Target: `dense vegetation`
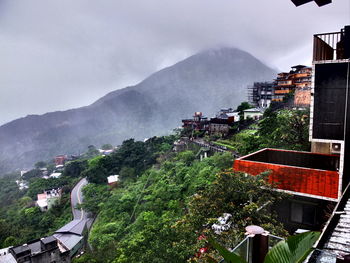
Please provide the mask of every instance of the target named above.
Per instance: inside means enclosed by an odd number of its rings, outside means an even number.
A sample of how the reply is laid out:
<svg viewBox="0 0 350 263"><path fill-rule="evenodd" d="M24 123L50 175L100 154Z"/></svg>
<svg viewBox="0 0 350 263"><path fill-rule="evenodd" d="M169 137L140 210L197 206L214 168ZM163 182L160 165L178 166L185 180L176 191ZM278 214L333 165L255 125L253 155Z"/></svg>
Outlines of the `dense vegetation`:
<svg viewBox="0 0 350 263"><path fill-rule="evenodd" d="M45 179L41 178L42 174L38 172L38 168L27 172L25 177L29 182L29 189L20 191L12 175L0 179L0 247L6 247L26 243L31 240L52 234L56 230L71 220L70 191L73 186L78 179L79 174L70 177L64 176L57 178L53 178ZM46 212L41 212L39 207L35 206L35 201L38 193L42 193L46 189L58 188L62 188L63 193L61 199L51 209Z"/></svg>
<svg viewBox="0 0 350 263"><path fill-rule="evenodd" d="M244 155L266 147L275 148L280 148L292 150L302 150L306 151L310 150L310 143L308 140L309 118L309 110L299 110L283 109L276 111L272 111L271 109L267 109L264 114L263 119L255 124L251 125L249 129L244 130L228 139L224 140L219 140L215 143L236 151L242 155Z"/></svg>
<svg viewBox="0 0 350 263"><path fill-rule="evenodd" d="M95 148L91 146L83 158L66 164L61 178L41 179L40 169L45 163L38 163L36 168L24 176L30 182L28 191L19 192L15 183L5 179L0 193L0 247L21 243L49 234L70 220L69 192L73 184L81 177L86 177L90 183L83 189L84 197L83 208L95 215L96 219L89 236L89 242L93 250L76 259L75 262L111 262L115 263L130 262L207 262L202 252L214 259L220 258L216 251L206 244L205 237L212 236L222 244L228 247L233 247L244 237L244 226L255 224L260 225L274 234L282 236L287 235L281 224L276 221L269 207L282 196L271 189L264 179L266 175L252 177L231 171L233 159L230 153L216 154L199 162L198 156L199 149L195 148L178 153L172 151L173 142L179 137L172 135L164 137L154 137L144 142L136 141L132 139L127 140L113 153L107 156L98 156ZM306 150L310 147L308 140L308 111L284 110L275 111L267 110L263 119L244 130L225 140L219 140L215 143L244 154L266 147ZM40 212L38 208L33 206L33 200L42 190L54 187L62 187L65 193L60 203L46 213ZM119 174L120 181L115 186L107 186L107 175ZM217 230L218 218L225 214L227 218L226 227ZM112 146L106 145L106 149Z"/></svg>
<svg viewBox="0 0 350 263"><path fill-rule="evenodd" d="M237 244L244 234L244 227L250 224L257 224L261 225L275 234L284 235L283 229L268 210L268 206L264 206L267 202L272 204L280 196L271 190L262 177L252 177L234 173L230 169L233 160L230 153L216 154L200 162L196 156L196 151L186 151L176 154L169 151L164 139L159 139L144 143L130 141L126 141L118 151L109 157L95 159L88 165L97 170L103 168L106 172L117 171L122 172L128 167L137 167L132 172L124 173L121 183L116 187L110 190L103 184L91 184L84 188L85 201L83 207L98 215L89 237L89 242L93 249L93 253L88 253L74 261L79 262L181 262L202 260L199 251L203 244L199 237L203 235L215 234L211 227L224 212L232 215L230 221L233 227L223 232L220 236L221 241L229 245ZM107 166L111 163L115 163L128 150L127 156L134 158L121 162L119 167ZM146 152L154 157L147 162L143 162ZM94 175L91 180L99 182ZM211 250L214 257L216 252Z"/></svg>

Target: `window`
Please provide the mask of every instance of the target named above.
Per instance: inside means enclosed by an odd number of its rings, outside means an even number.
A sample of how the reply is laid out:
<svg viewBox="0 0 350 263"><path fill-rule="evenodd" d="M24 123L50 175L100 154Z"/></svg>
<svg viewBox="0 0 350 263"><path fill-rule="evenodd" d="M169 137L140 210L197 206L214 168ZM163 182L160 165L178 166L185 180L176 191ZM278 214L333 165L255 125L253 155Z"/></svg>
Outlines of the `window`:
<svg viewBox="0 0 350 263"><path fill-rule="evenodd" d="M304 203L292 202L291 205L290 214L290 218L292 222L300 223L305 224L311 225L315 224L316 210L316 206L311 204Z"/></svg>

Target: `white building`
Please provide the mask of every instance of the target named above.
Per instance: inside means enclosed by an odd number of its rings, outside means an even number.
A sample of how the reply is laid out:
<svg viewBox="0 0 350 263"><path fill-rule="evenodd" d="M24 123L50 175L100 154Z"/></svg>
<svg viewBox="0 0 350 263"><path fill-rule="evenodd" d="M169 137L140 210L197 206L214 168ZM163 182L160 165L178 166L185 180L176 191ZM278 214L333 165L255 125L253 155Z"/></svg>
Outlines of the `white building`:
<svg viewBox="0 0 350 263"><path fill-rule="evenodd" d="M259 108L250 108L252 109L248 109L243 111L244 115L244 120L248 119L249 118L256 120L258 120L262 118L263 114L263 110Z"/></svg>
<svg viewBox="0 0 350 263"><path fill-rule="evenodd" d="M112 175L107 177L108 183L110 185L115 183L119 181L119 175Z"/></svg>
<svg viewBox="0 0 350 263"><path fill-rule="evenodd" d="M37 195L37 199L36 203L39 207L41 211L46 211L49 209L60 199L61 195L62 192L60 188L56 188L58 189L53 189L44 191L44 193L40 194Z"/></svg>

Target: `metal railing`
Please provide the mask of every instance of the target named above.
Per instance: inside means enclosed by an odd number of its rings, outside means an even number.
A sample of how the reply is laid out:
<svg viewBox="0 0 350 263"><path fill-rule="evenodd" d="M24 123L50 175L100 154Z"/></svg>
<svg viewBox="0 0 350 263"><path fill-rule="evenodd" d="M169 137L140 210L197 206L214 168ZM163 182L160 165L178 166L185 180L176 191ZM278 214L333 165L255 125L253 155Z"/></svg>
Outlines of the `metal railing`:
<svg viewBox="0 0 350 263"><path fill-rule="evenodd" d="M253 262L252 261L252 238L247 236L247 237L240 242L232 251L241 257L247 262L250 263L255 263ZM277 236L275 236L270 234L268 240L269 250L279 242L285 239L282 238Z"/></svg>
<svg viewBox="0 0 350 263"><path fill-rule="evenodd" d="M334 32L314 35L313 52L313 61L335 60L344 59L349 59L349 36L345 36L349 34L349 29L343 29L339 32Z"/></svg>

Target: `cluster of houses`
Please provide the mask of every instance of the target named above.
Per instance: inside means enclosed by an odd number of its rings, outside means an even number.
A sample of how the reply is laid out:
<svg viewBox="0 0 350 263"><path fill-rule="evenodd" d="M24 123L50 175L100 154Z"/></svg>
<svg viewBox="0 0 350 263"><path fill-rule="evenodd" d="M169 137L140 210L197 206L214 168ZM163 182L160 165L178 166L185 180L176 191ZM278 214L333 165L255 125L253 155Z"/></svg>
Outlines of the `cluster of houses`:
<svg viewBox="0 0 350 263"><path fill-rule="evenodd" d="M183 129L188 129L192 131L200 131L210 135L217 134L224 136L229 135L230 129L234 124L239 122L241 117L239 112L235 111L231 108L227 109L222 109L217 113L215 117L209 118L203 115L202 112L195 112L192 119L182 119L182 125ZM263 109L259 108L252 108L250 109L244 110L243 115L243 119L252 119L259 120L263 115Z"/></svg>
<svg viewBox="0 0 350 263"><path fill-rule="evenodd" d="M53 235L31 241L22 245L0 249L0 263L25 263L29 262L36 263L46 263L50 262L63 263L70 263L73 257L79 254L86 244L87 232L88 234L87 224L87 220L72 220L71 222L56 231Z"/></svg>
<svg viewBox="0 0 350 263"><path fill-rule="evenodd" d="M287 96L292 94L294 97L294 101L293 106L298 107L309 107L311 102L311 86L312 68L302 65L296 65L288 72L284 72L278 73L277 77L273 81L267 82L256 82L251 86L248 87L248 99L251 104L257 107L262 108L266 108L270 106L271 102L282 102Z"/></svg>

